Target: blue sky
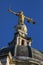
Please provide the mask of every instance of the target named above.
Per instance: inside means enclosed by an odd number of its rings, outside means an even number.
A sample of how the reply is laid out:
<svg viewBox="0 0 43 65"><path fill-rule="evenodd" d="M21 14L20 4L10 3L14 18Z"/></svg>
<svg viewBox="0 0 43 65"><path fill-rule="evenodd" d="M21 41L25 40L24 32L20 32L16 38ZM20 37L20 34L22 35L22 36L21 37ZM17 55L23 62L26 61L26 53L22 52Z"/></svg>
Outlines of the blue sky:
<svg viewBox="0 0 43 65"><path fill-rule="evenodd" d="M14 31L14 25L16 25L18 21L16 16L15 15L8 12L9 6L10 5L11 5L10 8L16 12L21 11L19 10L23 10L25 16L33 18L35 20L36 20L37 23L34 25L30 23L29 25L25 20L25 24L27 25L28 31L28 36L33 38L31 39L33 40L32 43L32 47L37 49L43 51L43 0L0 0L0 48L4 47L8 45L8 41L9 43L13 38L14 33L15 29Z"/></svg>

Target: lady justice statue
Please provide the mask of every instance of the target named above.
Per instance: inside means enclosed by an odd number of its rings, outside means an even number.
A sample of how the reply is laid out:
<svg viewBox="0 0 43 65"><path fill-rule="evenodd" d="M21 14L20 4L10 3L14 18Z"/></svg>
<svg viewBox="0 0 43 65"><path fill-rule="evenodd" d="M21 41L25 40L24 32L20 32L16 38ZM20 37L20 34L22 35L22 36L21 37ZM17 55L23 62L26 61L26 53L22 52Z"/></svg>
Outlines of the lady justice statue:
<svg viewBox="0 0 43 65"><path fill-rule="evenodd" d="M23 11L21 11L17 13L18 12L13 12L13 11L9 9L8 11L16 15L17 17L18 15L18 23L20 24L24 24L24 19L28 20L26 21L29 22L33 22L31 23L35 24L35 21L31 20L33 19L31 18L26 17L23 13Z"/></svg>
<svg viewBox="0 0 43 65"><path fill-rule="evenodd" d="M16 15L17 17L18 15L18 25L16 27L17 30L23 34L21 35L26 34L27 34L27 28L25 24L24 23L24 19L26 19L28 23L31 22L34 24L35 24L35 21L31 20L33 19L31 18L26 17L23 13L23 11L17 12L19 13L12 11L10 8L8 11Z"/></svg>

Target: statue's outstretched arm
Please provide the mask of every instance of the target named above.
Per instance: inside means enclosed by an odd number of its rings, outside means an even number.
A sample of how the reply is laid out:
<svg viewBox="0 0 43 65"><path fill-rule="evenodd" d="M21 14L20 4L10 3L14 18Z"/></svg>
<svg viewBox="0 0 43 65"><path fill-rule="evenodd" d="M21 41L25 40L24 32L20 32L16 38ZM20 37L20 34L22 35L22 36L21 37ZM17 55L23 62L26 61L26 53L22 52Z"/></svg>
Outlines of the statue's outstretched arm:
<svg viewBox="0 0 43 65"><path fill-rule="evenodd" d="M37 23L31 18L26 17L24 18L28 21L26 22L32 22L33 24Z"/></svg>
<svg viewBox="0 0 43 65"><path fill-rule="evenodd" d="M8 11L18 16L19 16L19 13L13 12L13 11L9 9Z"/></svg>
<svg viewBox="0 0 43 65"><path fill-rule="evenodd" d="M32 20L32 18L25 17L25 19L29 22L33 21Z"/></svg>

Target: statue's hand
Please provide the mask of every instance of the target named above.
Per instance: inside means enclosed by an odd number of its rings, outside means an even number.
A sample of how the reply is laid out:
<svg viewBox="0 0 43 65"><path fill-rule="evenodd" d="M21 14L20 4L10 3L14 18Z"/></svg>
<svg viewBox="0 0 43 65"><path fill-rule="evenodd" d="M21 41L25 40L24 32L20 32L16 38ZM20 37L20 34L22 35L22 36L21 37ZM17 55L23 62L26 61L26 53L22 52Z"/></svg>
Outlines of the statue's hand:
<svg viewBox="0 0 43 65"><path fill-rule="evenodd" d="M28 23L30 23L30 22L34 24L36 24L36 22L30 18L30 19L27 20Z"/></svg>
<svg viewBox="0 0 43 65"><path fill-rule="evenodd" d="M33 19L29 18L28 17L27 22L31 22L32 20Z"/></svg>

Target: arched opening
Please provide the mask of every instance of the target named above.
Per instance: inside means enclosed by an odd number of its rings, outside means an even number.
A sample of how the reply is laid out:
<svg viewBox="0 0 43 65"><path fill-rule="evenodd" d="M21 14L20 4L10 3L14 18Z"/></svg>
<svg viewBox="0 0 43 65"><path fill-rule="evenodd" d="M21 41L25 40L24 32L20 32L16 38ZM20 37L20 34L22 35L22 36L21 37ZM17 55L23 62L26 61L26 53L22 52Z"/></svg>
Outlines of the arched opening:
<svg viewBox="0 0 43 65"><path fill-rule="evenodd" d="M28 46L28 57L32 57L32 51L30 46Z"/></svg>
<svg viewBox="0 0 43 65"><path fill-rule="evenodd" d="M24 40L22 40L21 45L24 45Z"/></svg>

